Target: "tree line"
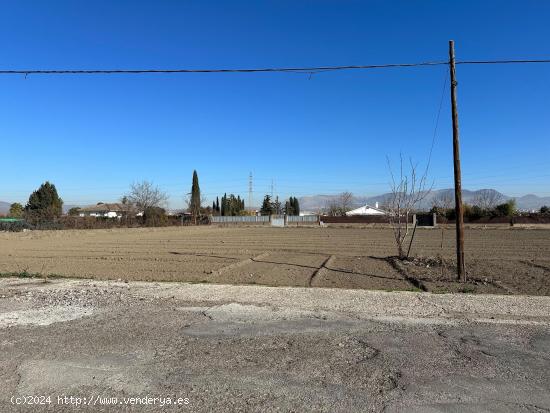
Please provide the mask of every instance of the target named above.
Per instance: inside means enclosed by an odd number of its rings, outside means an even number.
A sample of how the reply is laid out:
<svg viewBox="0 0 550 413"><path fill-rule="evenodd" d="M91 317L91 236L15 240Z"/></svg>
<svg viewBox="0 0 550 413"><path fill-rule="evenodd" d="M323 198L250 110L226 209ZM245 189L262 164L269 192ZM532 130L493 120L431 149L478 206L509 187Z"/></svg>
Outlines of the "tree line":
<svg viewBox="0 0 550 413"><path fill-rule="evenodd" d="M279 198L277 195L273 201L270 195L265 195L261 206L260 211L261 215L279 215L283 214L290 215L300 215L300 207L299 202L297 198L292 196L287 200L285 202L284 207L279 200Z"/></svg>
<svg viewBox="0 0 550 413"><path fill-rule="evenodd" d="M151 182L147 180L130 184L128 192L121 197L118 204L121 209L120 213L125 218L139 214L145 224L157 225L165 223L167 219L165 206L168 200L168 195ZM54 184L46 181L30 195L28 201L24 207L21 203L10 204L9 217L25 219L30 222L40 222L56 220L63 215L63 202ZM210 214L226 216L232 216L254 214L252 210L246 211L245 202L239 195L225 193L221 198L217 197L211 206L203 207L204 200L201 196L198 174L195 169L192 178L191 189L186 198L188 216L193 224L198 224ZM262 215L278 214L299 215L300 209L298 199L292 196L282 205L278 197L272 201L270 196L266 195L260 211ZM82 208L73 207L67 212L71 216L79 216Z"/></svg>

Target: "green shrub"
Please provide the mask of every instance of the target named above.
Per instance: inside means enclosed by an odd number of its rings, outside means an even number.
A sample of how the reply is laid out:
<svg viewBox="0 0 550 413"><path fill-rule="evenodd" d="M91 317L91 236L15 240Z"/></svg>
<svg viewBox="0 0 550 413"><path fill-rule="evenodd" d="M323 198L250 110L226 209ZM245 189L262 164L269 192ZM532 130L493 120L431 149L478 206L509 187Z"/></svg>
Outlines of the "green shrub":
<svg viewBox="0 0 550 413"><path fill-rule="evenodd" d="M495 212L497 216L504 216L511 217L517 213L516 203L515 199L511 199L505 203L497 205L495 208Z"/></svg>

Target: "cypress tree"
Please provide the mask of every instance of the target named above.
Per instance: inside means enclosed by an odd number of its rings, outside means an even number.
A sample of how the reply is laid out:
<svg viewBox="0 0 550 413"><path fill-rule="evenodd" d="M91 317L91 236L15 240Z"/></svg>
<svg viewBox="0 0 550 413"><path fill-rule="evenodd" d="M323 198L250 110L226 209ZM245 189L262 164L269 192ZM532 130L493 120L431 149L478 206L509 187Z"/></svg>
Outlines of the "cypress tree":
<svg viewBox="0 0 550 413"><path fill-rule="evenodd" d="M221 206L221 214L222 216L226 216L226 195L225 193L223 197L222 195Z"/></svg>
<svg viewBox="0 0 550 413"><path fill-rule="evenodd" d="M191 193L190 208L190 212L192 216L194 223L197 224L197 221L200 215L201 201L200 190L197 172L195 169L193 173Z"/></svg>

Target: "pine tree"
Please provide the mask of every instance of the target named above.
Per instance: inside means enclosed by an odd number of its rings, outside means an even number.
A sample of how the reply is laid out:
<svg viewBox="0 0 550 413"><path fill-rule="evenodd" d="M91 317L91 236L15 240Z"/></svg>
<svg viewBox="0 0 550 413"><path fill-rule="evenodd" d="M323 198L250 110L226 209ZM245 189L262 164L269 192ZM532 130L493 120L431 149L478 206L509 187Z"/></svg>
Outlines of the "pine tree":
<svg viewBox="0 0 550 413"><path fill-rule="evenodd" d="M51 219L58 217L62 214L62 209L63 201L58 195L55 185L48 182L43 183L39 189L35 191L30 195L29 200L25 208L27 212L32 218L41 219Z"/></svg>
<svg viewBox="0 0 550 413"><path fill-rule="evenodd" d="M261 215L270 215L273 213L273 209L271 201L271 197L269 195L265 195L260 211Z"/></svg>
<svg viewBox="0 0 550 413"><path fill-rule="evenodd" d="M215 210L218 212L220 212L220 208L219 199L220 198L216 197Z"/></svg>
<svg viewBox="0 0 550 413"><path fill-rule="evenodd" d="M193 173L191 193L190 206L190 212L194 222L196 225L200 215L201 201L200 189L199 185L198 176L195 169Z"/></svg>
<svg viewBox="0 0 550 413"><path fill-rule="evenodd" d="M9 217L15 218L19 218L23 216L24 212L24 206L19 203L12 203L10 206L9 213Z"/></svg>

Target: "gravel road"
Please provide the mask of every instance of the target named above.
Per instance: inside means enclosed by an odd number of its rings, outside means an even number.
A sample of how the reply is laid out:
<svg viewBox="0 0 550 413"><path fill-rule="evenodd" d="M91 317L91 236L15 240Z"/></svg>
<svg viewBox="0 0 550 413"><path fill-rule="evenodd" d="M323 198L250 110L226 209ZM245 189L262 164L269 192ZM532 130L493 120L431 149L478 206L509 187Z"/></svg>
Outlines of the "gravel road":
<svg viewBox="0 0 550 413"><path fill-rule="evenodd" d="M0 278L0 411L41 411L62 412L87 411L114 412L187 411L191 412L260 411L305 412L402 411L435 412L443 411L530 412L550 411L550 297L415 293L333 289L55 279L46 282L40 279Z"/></svg>

